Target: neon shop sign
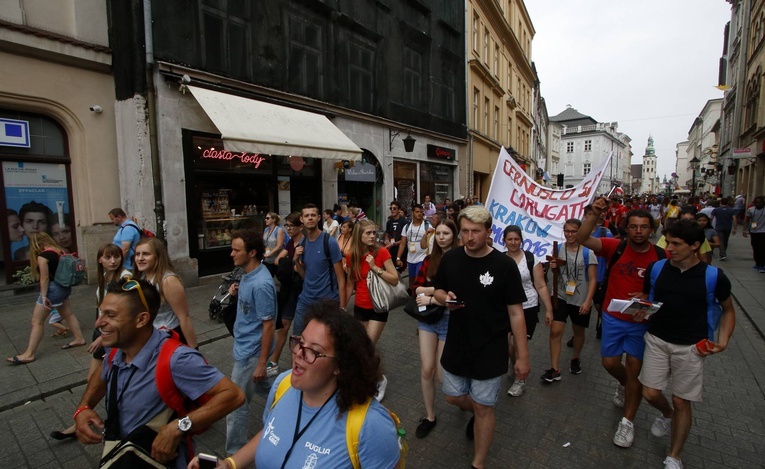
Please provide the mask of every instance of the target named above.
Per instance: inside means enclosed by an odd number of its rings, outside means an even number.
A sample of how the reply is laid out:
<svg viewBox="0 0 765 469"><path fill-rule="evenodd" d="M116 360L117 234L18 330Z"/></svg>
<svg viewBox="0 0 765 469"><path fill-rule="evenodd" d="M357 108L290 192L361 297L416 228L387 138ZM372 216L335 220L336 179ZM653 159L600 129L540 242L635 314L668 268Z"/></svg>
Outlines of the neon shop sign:
<svg viewBox="0 0 765 469"><path fill-rule="evenodd" d="M225 160L227 161L235 159L239 159L243 163L252 164L256 170L260 165L267 158L257 153L253 154L249 154L245 152L237 153L222 149L218 150L212 148L206 149L202 152L202 157L206 159L212 159Z"/></svg>

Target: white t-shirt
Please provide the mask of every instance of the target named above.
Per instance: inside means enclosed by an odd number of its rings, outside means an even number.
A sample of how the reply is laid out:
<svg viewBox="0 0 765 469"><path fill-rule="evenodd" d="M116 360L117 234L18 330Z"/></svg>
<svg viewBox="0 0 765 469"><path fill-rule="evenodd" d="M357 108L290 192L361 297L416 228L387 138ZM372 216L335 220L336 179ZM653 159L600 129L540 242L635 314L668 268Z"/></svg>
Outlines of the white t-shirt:
<svg viewBox="0 0 765 469"><path fill-rule="evenodd" d="M527 300L522 304L523 310L537 306L538 306L538 293L534 285L533 272L529 271L525 255L525 253L522 259L517 265L521 276L522 283ZM536 266L536 259L534 266Z"/></svg>
<svg viewBox="0 0 765 469"><path fill-rule="evenodd" d="M340 232L339 228L339 224L336 220L332 219L329 221L325 221L323 225L323 231L326 233L330 234L333 228L337 228L334 233L333 236L336 240L339 236Z"/></svg>
<svg viewBox="0 0 765 469"><path fill-rule="evenodd" d="M407 260L408 263L417 263L423 261L427 254L427 248L421 248L421 239L427 235L427 230L430 225L423 220L419 226L414 226L411 223L404 226L401 234L407 238L407 246L404 246L408 253Z"/></svg>

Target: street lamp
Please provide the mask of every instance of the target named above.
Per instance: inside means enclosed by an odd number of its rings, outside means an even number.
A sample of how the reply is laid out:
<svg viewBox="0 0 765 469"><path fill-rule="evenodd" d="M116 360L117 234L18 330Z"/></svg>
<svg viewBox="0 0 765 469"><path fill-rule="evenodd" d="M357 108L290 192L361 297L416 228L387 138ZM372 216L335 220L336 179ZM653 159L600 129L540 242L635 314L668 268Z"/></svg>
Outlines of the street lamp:
<svg viewBox="0 0 765 469"><path fill-rule="evenodd" d="M691 198L695 197L696 187L696 181L695 183L696 176L696 172L699 166L700 162L698 158L694 156L689 162L693 173L692 174L692 183Z"/></svg>

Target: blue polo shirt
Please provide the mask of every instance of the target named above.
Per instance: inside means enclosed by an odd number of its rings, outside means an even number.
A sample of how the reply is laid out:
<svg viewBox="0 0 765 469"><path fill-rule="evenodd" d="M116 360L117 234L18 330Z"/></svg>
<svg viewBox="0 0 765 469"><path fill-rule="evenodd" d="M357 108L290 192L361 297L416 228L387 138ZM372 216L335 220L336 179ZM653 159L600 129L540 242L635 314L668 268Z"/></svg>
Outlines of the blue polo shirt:
<svg viewBox="0 0 765 469"><path fill-rule="evenodd" d="M256 269L242 276L239 284L236 321L234 327L234 336L233 355L235 360L246 360L251 357L260 355L264 321L274 320L277 312L276 288L272 277L265 265L260 264ZM268 351L269 355L273 350L273 342L272 341L272 350Z"/></svg>
<svg viewBox="0 0 765 469"><path fill-rule="evenodd" d="M159 394L155 382L155 371L161 345L169 336L168 332L154 329L151 337L141 350L129 364L125 363L123 351L118 350L111 365L119 370L118 379L118 406L120 417L120 433L123 438L161 412L166 406ZM179 391L190 399L195 400L215 386L224 376L218 369L206 363L201 353L189 347L181 346L172 355L170 364L173 380ZM186 451L179 448L179 455L174 466L180 469L187 467ZM104 360L100 379L109 383L110 360ZM106 357L111 352L107 348ZM107 399L110 392L107 388Z"/></svg>

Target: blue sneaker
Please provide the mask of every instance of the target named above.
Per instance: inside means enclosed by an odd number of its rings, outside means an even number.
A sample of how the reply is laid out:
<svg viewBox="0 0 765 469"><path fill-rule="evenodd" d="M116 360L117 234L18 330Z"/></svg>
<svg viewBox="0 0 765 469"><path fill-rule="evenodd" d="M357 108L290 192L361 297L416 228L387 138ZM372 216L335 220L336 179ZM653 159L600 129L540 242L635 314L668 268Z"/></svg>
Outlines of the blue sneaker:
<svg viewBox="0 0 765 469"><path fill-rule="evenodd" d="M759 269L759 273L765 273L765 266L761 267Z"/></svg>

